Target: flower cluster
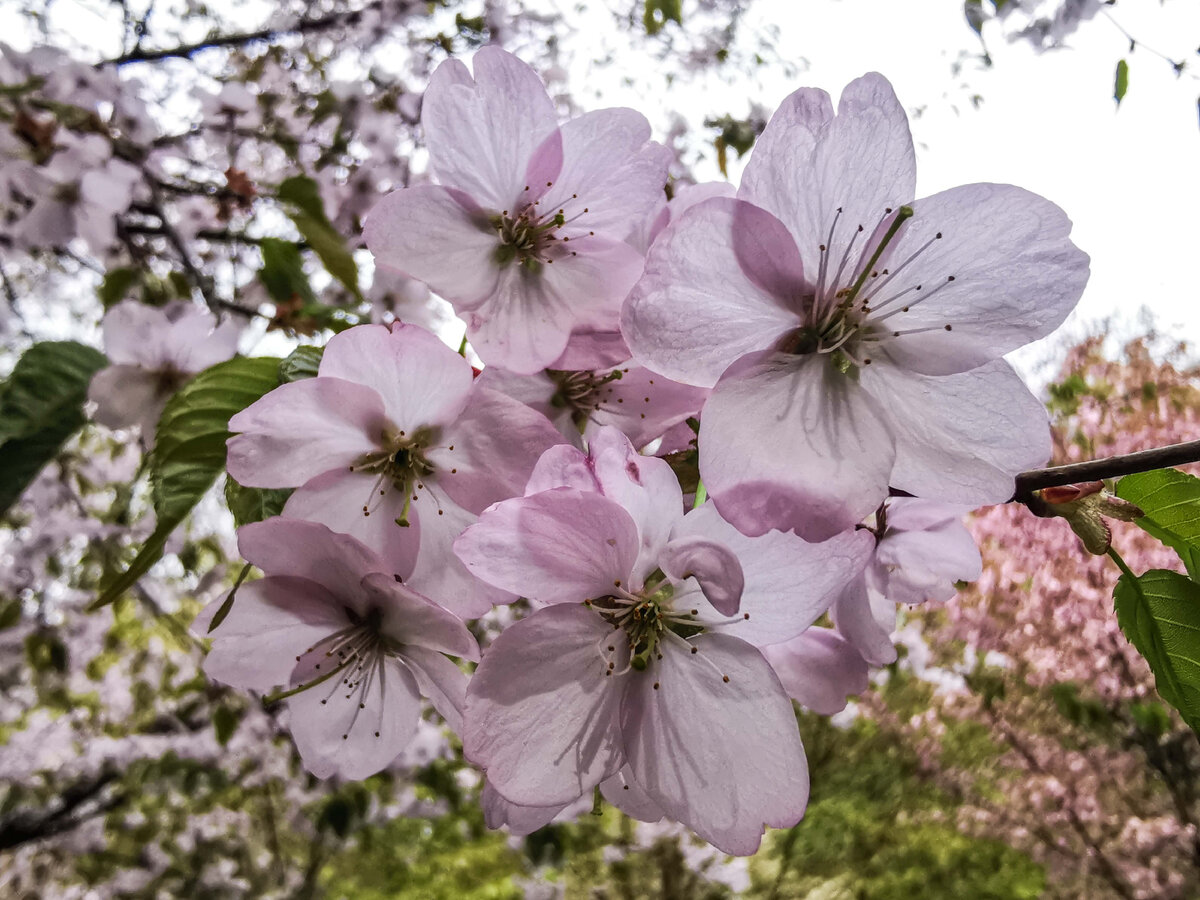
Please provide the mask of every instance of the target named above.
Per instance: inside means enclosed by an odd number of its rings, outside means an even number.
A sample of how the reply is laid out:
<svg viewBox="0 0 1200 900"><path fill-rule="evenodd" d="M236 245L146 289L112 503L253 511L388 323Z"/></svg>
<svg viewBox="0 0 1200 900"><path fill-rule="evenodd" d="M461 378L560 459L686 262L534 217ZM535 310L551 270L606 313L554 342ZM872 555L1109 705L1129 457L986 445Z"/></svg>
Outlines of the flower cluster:
<svg viewBox="0 0 1200 900"><path fill-rule="evenodd" d="M281 516L240 530L241 553L267 576L242 587L229 615L205 614L213 641L208 674L248 690L282 689L301 758L315 775L360 778L386 767L413 736L423 696L462 739L466 758L484 771L487 821L528 832L596 790L636 819L676 819L726 853L753 854L765 826L790 827L805 814L809 777L791 700L829 714L866 686L867 666L891 662L895 604L948 600L956 581L979 576L979 555L960 521L967 508L1009 499L1015 473L1045 462L1051 448L1046 413L1001 356L1054 330L1076 303L1087 277L1087 257L1069 241L1070 222L1054 204L1010 185L971 185L915 201L914 151L903 111L884 78L869 74L845 88L837 112L824 92L801 88L770 119L738 189L694 188L667 202L668 151L649 139L649 123L633 109L598 110L563 123L533 70L499 48L485 47L469 68L451 59L435 71L420 112L436 182L396 190L368 213L364 236L379 265L425 285L461 315L483 373L417 324L355 326L330 340L315 377L283 385L232 418L227 470L243 486L293 489ZM481 653L464 621L520 599L516 617Z"/></svg>

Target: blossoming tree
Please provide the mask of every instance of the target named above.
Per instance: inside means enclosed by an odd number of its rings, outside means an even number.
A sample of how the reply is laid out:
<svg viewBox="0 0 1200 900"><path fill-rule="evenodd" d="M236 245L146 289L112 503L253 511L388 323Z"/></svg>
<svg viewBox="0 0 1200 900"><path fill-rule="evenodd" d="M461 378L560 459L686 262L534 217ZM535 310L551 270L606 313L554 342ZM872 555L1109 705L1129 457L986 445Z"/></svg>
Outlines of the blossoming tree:
<svg viewBox="0 0 1200 900"><path fill-rule="evenodd" d="M0 399L3 507L60 490L92 524L80 534L100 571L75 580L95 615L132 594L155 616L154 582L174 554L208 605L174 641L202 647L214 697L260 696L262 732L286 727L309 777L363 780L419 753L429 733L450 733L482 780L482 821L524 835L581 806L610 804L634 821L683 825L724 854L753 855L767 827L791 828L804 818L812 785L793 701L827 716L867 688L870 669L895 661L896 605L945 601L983 569L962 517L975 507L1012 501L1013 515L1065 518L1088 550L1118 565L1116 622L1154 674L1159 695L1191 725L1200 723L1199 617L1200 481L1164 466L1196 458L1196 442L1049 470L1050 418L1002 355L1053 332L1072 310L1088 279L1088 256L1071 241L1069 216L1051 201L1011 185L973 184L917 199L914 149L905 112L885 76L871 72L845 86L836 105L823 89L799 87L771 115L737 186L695 184L639 111L563 109L528 63L494 43L435 62L414 23L407 57L418 83L382 75L298 97L270 53L251 62L257 93L232 78L204 97L190 125L162 131L171 101L152 109L122 67L219 47L219 39L157 53L137 42L123 55L90 67L43 47L0 60L3 248L22 254L3 282L18 308L17 286L101 269L103 351L76 341L35 341L16 361ZM437 18L415 4L387 2L311 14L228 44L330 31L380 42L396 16ZM110 509L97 516L63 462L58 486L43 471L64 454L94 454L99 425L138 439L126 446ZM1186 572L1160 567L1138 575L1111 546L1110 518L1133 520L1176 554ZM237 525L237 549L179 546L189 520L208 512ZM279 355L238 355L240 328L311 338ZM39 626L25 642L29 657L65 674L62 647ZM7 616L53 618L46 590L31 579ZM502 35L506 21L493 6L476 31ZM227 708L217 738L228 744L240 721ZM244 560L236 579L226 578L224 558Z"/></svg>

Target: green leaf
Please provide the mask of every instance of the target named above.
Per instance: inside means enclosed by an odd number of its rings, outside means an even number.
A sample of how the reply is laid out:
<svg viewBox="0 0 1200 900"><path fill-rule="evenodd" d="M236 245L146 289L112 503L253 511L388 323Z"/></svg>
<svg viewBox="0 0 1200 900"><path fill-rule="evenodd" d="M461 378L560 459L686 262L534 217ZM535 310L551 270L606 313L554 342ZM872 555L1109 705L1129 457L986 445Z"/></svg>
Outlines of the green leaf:
<svg viewBox="0 0 1200 900"><path fill-rule="evenodd" d="M658 34L668 21L673 21L682 25L682 0L645 0L643 19L643 24L648 35Z"/></svg>
<svg viewBox="0 0 1200 900"><path fill-rule="evenodd" d="M306 176L298 175L287 178L280 184L276 194L279 200L297 207L312 217L328 225L328 221L325 214L319 188L316 181Z"/></svg>
<svg viewBox="0 0 1200 900"><path fill-rule="evenodd" d="M73 341L35 343L19 359L12 373L0 388L0 514L6 513L46 464L53 460L62 446L86 421L82 409L91 377L108 363L104 355L94 349Z"/></svg>
<svg viewBox="0 0 1200 900"><path fill-rule="evenodd" d="M239 528L243 525L260 521L280 514L287 499L292 493L292 489L267 489L243 486L230 477L226 478L224 493L227 505L233 515L235 526Z"/></svg>
<svg viewBox="0 0 1200 900"><path fill-rule="evenodd" d="M251 571L252 567L251 563L245 563L228 594L208 625L207 632L210 633L220 626L232 609L238 589Z"/></svg>
<svg viewBox="0 0 1200 900"><path fill-rule="evenodd" d="M326 223L304 212L292 212L291 217L297 228L313 250L321 260L326 269L359 299L363 299L358 284L358 267L342 236Z"/></svg>
<svg viewBox="0 0 1200 900"><path fill-rule="evenodd" d="M282 384L316 376L323 356L324 348L310 345L303 345L298 347L280 363L279 377Z"/></svg>
<svg viewBox="0 0 1200 900"><path fill-rule="evenodd" d="M277 303L287 303L297 296L306 303L316 304L316 297L303 270L303 258L298 248L294 243L275 238L263 238L260 244L260 249L263 259L263 266L257 275L271 297Z"/></svg>
<svg viewBox="0 0 1200 900"><path fill-rule="evenodd" d="M18 597L9 597L0 602L0 630L4 630L13 626L19 622L21 618L23 605L21 601Z"/></svg>
<svg viewBox="0 0 1200 900"><path fill-rule="evenodd" d="M1146 514L1135 523L1148 533L1176 551L1183 561L1193 579L1200 580L1200 479L1175 469L1164 469L1126 476L1117 483L1116 496L1137 505Z"/></svg>
<svg viewBox="0 0 1200 900"><path fill-rule="evenodd" d="M98 296L104 308L107 309L127 298L132 287L141 280L141 271L131 267L120 267L107 271L98 290Z"/></svg>
<svg viewBox="0 0 1200 900"><path fill-rule="evenodd" d="M167 539L225 469L229 419L278 385L278 357L234 358L205 370L174 395L168 403L158 424L155 444L150 456L152 496L157 520L156 529L140 550L128 569L107 585L90 609L98 608L112 602L132 586L161 556Z"/></svg>
<svg viewBox="0 0 1200 900"><path fill-rule="evenodd" d="M224 706L220 706L214 711L213 722L216 738L220 746L226 746L235 732L243 717L243 713L232 710Z"/></svg>
<svg viewBox="0 0 1200 900"><path fill-rule="evenodd" d="M1118 107L1126 94L1128 88L1129 68L1126 60L1122 59L1117 63L1114 82L1114 98Z"/></svg>
<svg viewBox="0 0 1200 900"><path fill-rule="evenodd" d="M280 184L276 195L285 205L295 225L309 245L321 260L327 270L353 293L356 298L362 299L358 284L358 268L342 236L335 230L325 214L318 185L313 179L299 175L288 178Z"/></svg>
<svg viewBox="0 0 1200 900"><path fill-rule="evenodd" d="M1118 622L1126 636L1146 659L1155 676L1157 691L1165 701L1177 709L1192 730L1200 730L1200 585L1181 574L1167 570L1150 570L1138 578L1126 569L1117 583L1114 594Z"/></svg>

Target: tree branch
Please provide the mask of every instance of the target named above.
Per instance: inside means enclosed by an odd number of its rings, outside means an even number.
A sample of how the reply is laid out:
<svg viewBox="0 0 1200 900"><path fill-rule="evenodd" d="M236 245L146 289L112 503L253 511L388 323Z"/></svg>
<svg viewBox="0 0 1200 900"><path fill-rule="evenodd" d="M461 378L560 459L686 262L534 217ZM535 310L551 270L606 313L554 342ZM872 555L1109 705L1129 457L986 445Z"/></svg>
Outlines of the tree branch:
<svg viewBox="0 0 1200 900"><path fill-rule="evenodd" d="M383 0L374 0L361 9L331 13L321 17L309 19L299 19L293 26L278 28L266 28L254 31L214 36L199 42L154 50L147 50L137 47L132 51L98 64L121 66L137 63L159 61L171 58L191 59L195 54L211 49L242 46L258 42L271 42L280 37L292 34L307 34L338 26L355 24L364 12L379 7Z"/></svg>
<svg viewBox="0 0 1200 900"><path fill-rule="evenodd" d="M1200 440L1197 440L1133 453L1066 465L1033 470L1021 473L1016 477L1016 491L1011 501L1029 504L1035 490L1087 481L1092 481L1166 468L1200 461Z"/></svg>

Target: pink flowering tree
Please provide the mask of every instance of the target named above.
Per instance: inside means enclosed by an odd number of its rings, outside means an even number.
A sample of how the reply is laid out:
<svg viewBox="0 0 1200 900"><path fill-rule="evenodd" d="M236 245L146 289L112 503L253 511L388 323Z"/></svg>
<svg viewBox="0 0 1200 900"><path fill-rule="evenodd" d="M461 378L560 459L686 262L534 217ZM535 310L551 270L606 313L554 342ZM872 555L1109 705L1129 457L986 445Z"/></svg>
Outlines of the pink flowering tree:
<svg viewBox="0 0 1200 900"><path fill-rule="evenodd" d="M738 184L694 184L681 149L632 108L585 110L558 88L553 55L524 53L540 20L492 2L481 17L392 0L289 13L257 30L173 45L126 6L120 54L84 61L53 45L4 50L0 71L0 247L15 262L1 271L18 348L0 398L0 487L11 592L0 612L31 671L4 722L14 732L0 844L27 855L10 882L18 891L48 886L54 854L134 851L94 833L100 821L142 836L146 865L98 867L93 880L114 892L317 892L334 840L368 836L422 812L482 835L485 826L523 837L587 811L640 833L675 870L757 852L768 829L786 829L781 885L812 797L822 797L804 742L822 723L925 647L896 609L950 604L946 637L1018 670L1035 696L1077 680L1100 698L1168 787L1183 825L1133 834L1166 847L1194 840L1186 783L1166 747L1176 720L1199 726L1200 482L1172 466L1197 458L1186 429L1149 432L1150 446L1092 441L1057 470L1050 416L1003 356L1054 331L1075 307L1090 272L1065 210L1015 185L973 184L918 198L914 147L904 108L884 75L869 72L831 95L800 86L767 119ZM1107 665L1064 680L1064 665L989 639L954 598L965 581L991 598L1012 587L984 563L966 514L987 504L1027 523L1011 530L1112 559L1117 613L1055 611L1052 620L1089 655L1096 630L1141 692L1110 687ZM1084 809L1064 805L1068 831L1095 857L1097 878L1121 897L1186 886L1172 871L1122 869ZM73 340L41 340L27 299L80 283L87 288ZM1043 748L981 688L989 728L1041 780ZM174 797L200 783L215 819L163 831ZM1029 574L1072 595L1097 578L1094 560ZM1147 546L1126 562L1110 520L1137 521ZM134 75L158 62L214 58L186 74ZM647 2L644 27L653 37L679 11ZM160 788L163 804L135 802L140 786ZM371 73L359 82L332 78L348 65ZM970 669L966 684L987 685L988 669ZM1059 789L1051 775L1030 808Z"/></svg>

